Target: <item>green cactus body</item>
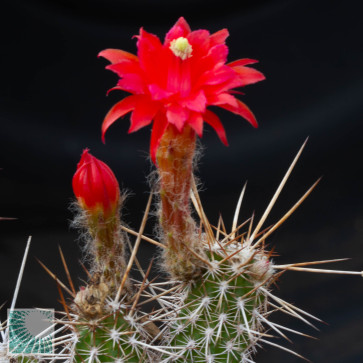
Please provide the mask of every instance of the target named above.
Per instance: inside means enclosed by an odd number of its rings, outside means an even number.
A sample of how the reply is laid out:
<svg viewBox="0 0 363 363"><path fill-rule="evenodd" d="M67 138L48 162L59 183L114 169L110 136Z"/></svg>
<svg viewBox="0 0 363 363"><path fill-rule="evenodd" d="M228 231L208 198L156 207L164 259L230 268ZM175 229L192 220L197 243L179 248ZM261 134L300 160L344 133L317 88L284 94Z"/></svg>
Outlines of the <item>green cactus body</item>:
<svg viewBox="0 0 363 363"><path fill-rule="evenodd" d="M147 353L144 348L138 342L143 342L145 338L140 330L140 327L134 324L133 318L128 317L123 310L119 310L118 312L98 321L93 325L88 322L84 325L77 325L78 335L78 343L77 341L74 362L112 362L123 363L125 362L136 363L147 360Z"/></svg>
<svg viewBox="0 0 363 363"><path fill-rule="evenodd" d="M218 246L213 253L209 253L212 268L204 273L201 279L191 282L183 287L183 297L178 315L173 317L170 321L169 342L170 346L175 348L174 352L177 357L164 357L164 361L189 362L247 362L258 340L260 333L263 328L260 317L266 312L266 298L259 288L270 283L273 272L271 264L262 251L257 252L248 247L239 251L237 245L223 249ZM233 255L229 259L225 257Z"/></svg>

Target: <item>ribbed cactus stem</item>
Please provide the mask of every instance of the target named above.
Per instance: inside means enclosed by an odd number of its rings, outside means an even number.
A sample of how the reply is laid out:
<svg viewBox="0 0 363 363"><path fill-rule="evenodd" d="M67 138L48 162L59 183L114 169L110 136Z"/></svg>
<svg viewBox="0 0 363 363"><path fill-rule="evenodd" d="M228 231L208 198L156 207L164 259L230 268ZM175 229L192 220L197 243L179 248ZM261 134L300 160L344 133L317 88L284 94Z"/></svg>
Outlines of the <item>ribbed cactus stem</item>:
<svg viewBox="0 0 363 363"><path fill-rule="evenodd" d="M198 251L198 246L196 240L196 224L191 216L190 201L190 192L192 177L194 151L195 153L196 136L195 132L189 126L185 126L180 133L174 125L169 125L162 137L157 153L156 157L160 180L160 197L161 201L160 222L163 230L164 240L167 246L165 253L166 268L173 276L179 279L188 279L198 273L199 267L198 268L199 261L191 251Z"/></svg>
<svg viewBox="0 0 363 363"><path fill-rule="evenodd" d="M270 284L273 273L272 265L263 251L255 251L247 246L243 249L236 245L225 246L223 250L217 245L207 255L213 254L213 268L203 274L202 278L184 285L180 306L177 310L177 314L170 319L170 329L167 341L170 346L178 348L174 351L180 356L175 362L213 362L248 363L263 329L260 316L266 314L265 296L259 287L265 287Z"/></svg>
<svg viewBox="0 0 363 363"><path fill-rule="evenodd" d="M139 344L145 342L147 335L140 324L136 324L132 315L130 317L127 310L121 309L107 316L103 319L96 322L90 321L88 325L85 320L82 325L77 326L78 332L78 342L76 346L75 357L74 362L127 362L131 363L146 362L150 361L148 353L143 346Z"/></svg>

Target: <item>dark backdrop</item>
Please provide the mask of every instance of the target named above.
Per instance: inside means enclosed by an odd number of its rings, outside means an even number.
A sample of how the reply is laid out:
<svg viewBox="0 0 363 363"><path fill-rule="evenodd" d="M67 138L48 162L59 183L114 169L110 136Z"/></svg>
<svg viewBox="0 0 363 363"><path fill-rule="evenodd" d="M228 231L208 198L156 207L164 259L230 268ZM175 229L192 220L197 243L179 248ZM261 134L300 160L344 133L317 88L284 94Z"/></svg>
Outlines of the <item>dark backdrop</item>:
<svg viewBox="0 0 363 363"><path fill-rule="evenodd" d="M0 27L1 36L0 99L0 217L16 217L17 221L0 221L0 302L10 302L27 237L32 234L33 240L18 301L17 307L59 307L56 286L35 261L36 256L65 280L57 248L61 245L77 284L84 276L77 261L80 257L76 232L68 229L72 213L67 209L72 199L71 179L83 148L89 147L92 153L109 164L125 189L132 192L126 203L124 218L131 227L138 228L148 196L147 176L152 168L148 156L150 127L127 136L128 120L117 122L108 133L106 146L101 143L100 126L105 113L122 96L116 92L106 98L106 90L115 84L117 77L104 69L106 62L96 57L100 50L111 47L136 52L135 39L130 38L142 27L162 37L179 16L185 16L193 29L204 28L215 31L225 27L229 29L230 60L247 57L261 60L256 67L266 75L268 80L246 88L243 99L255 113L261 126L256 130L236 115L220 112L231 146L224 147L210 128L206 127L202 142L204 153L197 173L203 182L202 199L210 220L215 224L221 212L227 225L231 225L234 207L244 182L249 180L240 220L250 216L253 211L260 216L301 144L310 135L306 149L266 225L279 219L317 178L323 175L322 182L294 216L271 237L270 242L280 255L274 259L279 263L346 257L353 259L334 266L338 269L363 270L362 151L362 93L363 89L361 13L357 7L358 1L310 0L280 1L240 1L237 6L230 1L165 0L153 1L79 1L3 0L1 4ZM276 341L320 363L355 363L363 361L363 281L358 277L306 274L291 272L281 278L277 294L320 317L330 325L319 324L319 333L286 317L276 316L276 321L319 337L319 342L294 336L294 346L280 340ZM267 345L256 357L257 362L299 362L296 358ZM139 250L145 266L155 249L144 242ZM155 220L150 220L148 232Z"/></svg>

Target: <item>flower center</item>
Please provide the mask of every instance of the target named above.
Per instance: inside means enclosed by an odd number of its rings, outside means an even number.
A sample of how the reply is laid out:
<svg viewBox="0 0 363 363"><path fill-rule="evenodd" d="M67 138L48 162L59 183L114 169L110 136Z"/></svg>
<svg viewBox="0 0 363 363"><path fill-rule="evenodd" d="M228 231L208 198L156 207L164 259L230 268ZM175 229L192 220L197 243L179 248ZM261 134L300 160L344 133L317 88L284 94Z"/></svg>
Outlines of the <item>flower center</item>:
<svg viewBox="0 0 363 363"><path fill-rule="evenodd" d="M192 56L192 51L193 51L192 47L188 41L188 39L183 37L179 37L179 38L172 40L170 44L170 48L174 55L181 58L183 60L184 60Z"/></svg>

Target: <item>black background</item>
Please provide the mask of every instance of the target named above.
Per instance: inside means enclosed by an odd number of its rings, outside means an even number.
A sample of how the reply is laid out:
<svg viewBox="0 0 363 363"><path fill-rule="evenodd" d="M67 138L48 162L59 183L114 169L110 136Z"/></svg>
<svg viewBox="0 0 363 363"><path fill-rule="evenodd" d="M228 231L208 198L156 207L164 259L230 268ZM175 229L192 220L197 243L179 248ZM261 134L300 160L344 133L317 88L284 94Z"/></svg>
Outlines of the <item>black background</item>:
<svg viewBox="0 0 363 363"><path fill-rule="evenodd" d="M33 240L18 300L17 307L49 307L60 308L56 286L36 262L38 257L65 281L57 245L62 247L76 283L80 284L84 274L78 264L81 254L77 245L77 233L68 227L73 214L67 209L72 199L71 179L83 148L88 146L93 154L110 165L123 187L131 192L125 206L124 219L134 229L138 228L148 196L147 176L152 169L148 156L150 127L128 136L128 118L118 121L108 132L106 145L101 144L100 127L105 112L124 95L115 92L106 98L104 93L116 83L117 76L103 69L107 62L97 58L97 53L104 48L119 48L135 53L136 48L133 36L141 27L162 37L180 16L184 16L193 29L205 28L213 32L225 27L229 29L230 60L247 57L261 60L255 67L266 75L266 81L245 88L243 99L255 113L260 125L257 131L236 115L217 111L225 125L230 147L224 147L210 128L206 127L202 141L203 155L197 172L204 185L201 197L210 220L216 224L220 212L227 226L231 225L235 205L244 181L249 180L241 215L241 221L256 211L256 218L261 215L298 149L306 138L310 136L306 149L266 224L276 222L317 178L323 175L323 180L305 203L269 240L279 254L274 261L281 263L348 257L353 259L326 268L363 270L362 150L362 96L363 90L361 13L356 1L241 1L236 5L229 1L110 1L2 1L0 16L1 51L0 82L0 217L16 217L17 221L0 221L0 302L10 303L27 238L31 234ZM319 333L288 317L275 315L276 321L318 337L319 341L293 336L293 345L278 339L274 341L304 355L316 363L350 363L363 361L363 280L358 277L308 274L291 272L281 278L276 294L321 318L330 325L318 324ZM299 362L298 358L266 345L256 356L256 362ZM139 255L146 267L155 248L142 242ZM156 220L150 219L148 234Z"/></svg>

